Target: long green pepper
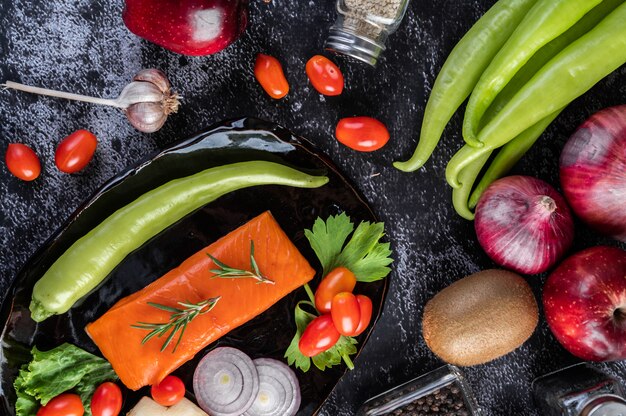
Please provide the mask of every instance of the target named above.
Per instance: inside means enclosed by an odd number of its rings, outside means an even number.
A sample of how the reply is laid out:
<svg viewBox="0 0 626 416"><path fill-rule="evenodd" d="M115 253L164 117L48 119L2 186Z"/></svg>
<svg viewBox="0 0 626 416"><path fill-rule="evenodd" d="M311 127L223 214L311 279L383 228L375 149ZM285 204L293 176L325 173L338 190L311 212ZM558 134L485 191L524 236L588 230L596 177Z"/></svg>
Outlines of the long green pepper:
<svg viewBox="0 0 626 416"><path fill-rule="evenodd" d="M446 169L446 179L453 188L460 187L458 177L463 168L486 153L504 145L528 128L563 107L588 90L600 80L618 68L626 62L626 2L615 9L593 29L567 47L543 67L481 131L478 138L485 146L474 152L464 146L450 161Z"/></svg>
<svg viewBox="0 0 626 416"><path fill-rule="evenodd" d="M260 185L281 185L304 188L316 188L328 183L328 178L324 176L312 176L276 163L261 161L251 161L231 164L208 169L193 175L173 180L142 195L129 204L115 212L77 241L61 255L34 286L30 307L32 320L40 322L53 315L65 313L80 299L95 289L126 256L163 230L190 213L225 194L243 188Z"/></svg>
<svg viewBox="0 0 626 416"><path fill-rule="evenodd" d="M445 62L436 79L426 105L418 144L411 158L404 162L394 162L393 166L400 170L408 172L413 171L424 165L431 155L438 143L445 127L455 112L470 94L484 70L488 65L536 0L500 0L479 19L476 23L464 36L453 49Z"/></svg>
<svg viewBox="0 0 626 416"><path fill-rule="evenodd" d="M526 130L500 149L469 198L468 207L470 210L475 208L480 198L488 186L496 180L506 175L533 145L557 116L562 112L558 109L555 113L541 120L530 128ZM482 158L477 159L482 161Z"/></svg>
<svg viewBox="0 0 626 416"><path fill-rule="evenodd" d="M539 138L544 131L561 112L557 111L523 132L500 149L479 182L473 190L468 202L467 196L490 155L480 158L461 171L459 179L461 187L453 189L453 205L458 214L464 218L472 220L474 216L472 212L486 188L496 180L506 175ZM532 77L541 68L560 51L593 28L604 18L625 0L604 0L588 13L566 32L537 51L527 63L520 69L506 86L497 96L485 114L481 123L485 124L491 120Z"/></svg>
<svg viewBox="0 0 626 416"><path fill-rule="evenodd" d="M529 11L483 73L472 92L466 108L463 124L463 137L468 144L475 147L482 147L482 143L477 138L480 120L495 98L513 77L529 60L537 51L572 27L588 12L601 2L601 0L539 0Z"/></svg>

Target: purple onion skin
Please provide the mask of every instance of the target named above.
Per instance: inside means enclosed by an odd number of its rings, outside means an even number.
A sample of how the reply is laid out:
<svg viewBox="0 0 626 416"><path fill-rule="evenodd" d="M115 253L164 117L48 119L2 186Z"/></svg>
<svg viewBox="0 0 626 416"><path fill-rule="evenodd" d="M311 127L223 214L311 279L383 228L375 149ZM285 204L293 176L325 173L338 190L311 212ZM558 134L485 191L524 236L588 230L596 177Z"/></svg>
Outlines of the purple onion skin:
<svg viewBox="0 0 626 416"><path fill-rule="evenodd" d="M510 270L525 274L534 274L541 273L549 269L562 257L572 244L574 233L573 219L565 200L557 191L545 182L535 178L524 176L509 176L496 181L489 186L480 199L476 207L475 228L479 243L490 258L498 264Z"/></svg>
<svg viewBox="0 0 626 416"><path fill-rule="evenodd" d="M560 177L565 196L576 215L593 228L622 242L626 242L626 105L603 109L584 122L570 138L562 151L560 159Z"/></svg>

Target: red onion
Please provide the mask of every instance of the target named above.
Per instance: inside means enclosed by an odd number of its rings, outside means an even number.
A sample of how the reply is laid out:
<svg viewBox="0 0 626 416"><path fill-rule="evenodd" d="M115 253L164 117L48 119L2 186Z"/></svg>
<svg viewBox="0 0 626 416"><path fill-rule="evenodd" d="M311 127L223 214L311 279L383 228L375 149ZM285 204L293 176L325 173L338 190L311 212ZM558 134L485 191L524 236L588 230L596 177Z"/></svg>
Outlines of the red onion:
<svg viewBox="0 0 626 416"><path fill-rule="evenodd" d="M229 347L218 347L206 354L199 363L194 373L193 380L194 392L199 406L208 413L214 416L238 416L243 414L251 407L259 391L259 376L255 365L247 355L239 350Z"/></svg>
<svg viewBox="0 0 626 416"><path fill-rule="evenodd" d="M594 228L621 241L626 243L626 105L605 109L595 114L582 124L570 138L563 149L560 160L560 176L565 196L576 215Z"/></svg>
<svg viewBox="0 0 626 416"><path fill-rule="evenodd" d="M242 416L295 416L299 409L301 401L301 394L298 380L294 372L285 364L278 360L267 358L258 358L253 361L257 369L259 377L259 390L256 398L252 405Z"/></svg>
<svg viewBox="0 0 626 416"><path fill-rule="evenodd" d="M545 182L535 178L523 176L509 176L496 181L489 186L479 201L476 208L475 227L479 243L492 260L504 267L521 273L532 274L544 272L556 263L571 245L574 233L572 216L563 197Z"/></svg>

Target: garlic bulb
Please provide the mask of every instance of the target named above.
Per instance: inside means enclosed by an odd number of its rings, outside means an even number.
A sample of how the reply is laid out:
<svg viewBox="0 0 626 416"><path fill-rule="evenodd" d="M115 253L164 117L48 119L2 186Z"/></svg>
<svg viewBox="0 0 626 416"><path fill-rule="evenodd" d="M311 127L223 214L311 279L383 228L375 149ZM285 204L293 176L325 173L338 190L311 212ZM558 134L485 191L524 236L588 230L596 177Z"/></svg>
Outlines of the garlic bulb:
<svg viewBox="0 0 626 416"><path fill-rule="evenodd" d="M122 109L125 113L129 121L137 130L147 133L155 132L161 128L170 114L177 112L180 103L178 95L171 91L171 85L165 74L157 69L144 69L135 75L132 82L124 88L117 99L105 99L64 92L29 86L9 81L1 85L3 87L37 94L69 99L79 101L111 106Z"/></svg>

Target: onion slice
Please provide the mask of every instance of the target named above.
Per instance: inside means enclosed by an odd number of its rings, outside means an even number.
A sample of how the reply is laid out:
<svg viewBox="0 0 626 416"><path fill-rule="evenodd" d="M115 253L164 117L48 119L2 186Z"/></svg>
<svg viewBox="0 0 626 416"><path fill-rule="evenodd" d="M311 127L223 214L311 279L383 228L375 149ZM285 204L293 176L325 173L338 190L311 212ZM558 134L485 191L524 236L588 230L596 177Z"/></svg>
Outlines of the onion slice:
<svg viewBox="0 0 626 416"><path fill-rule="evenodd" d="M293 371L285 364L278 360L266 358L260 358L254 360L259 376L259 390L256 398L252 405L244 414L246 416L294 416L298 411L301 401L301 397L299 385L297 378Z"/></svg>
<svg viewBox="0 0 626 416"><path fill-rule="evenodd" d="M194 392L199 406L208 413L214 416L236 416L241 415L248 410L257 397L259 389L259 378L256 367L250 358L244 353L234 348L228 347L221 347L213 350L205 355L198 365L194 373L193 382Z"/></svg>

